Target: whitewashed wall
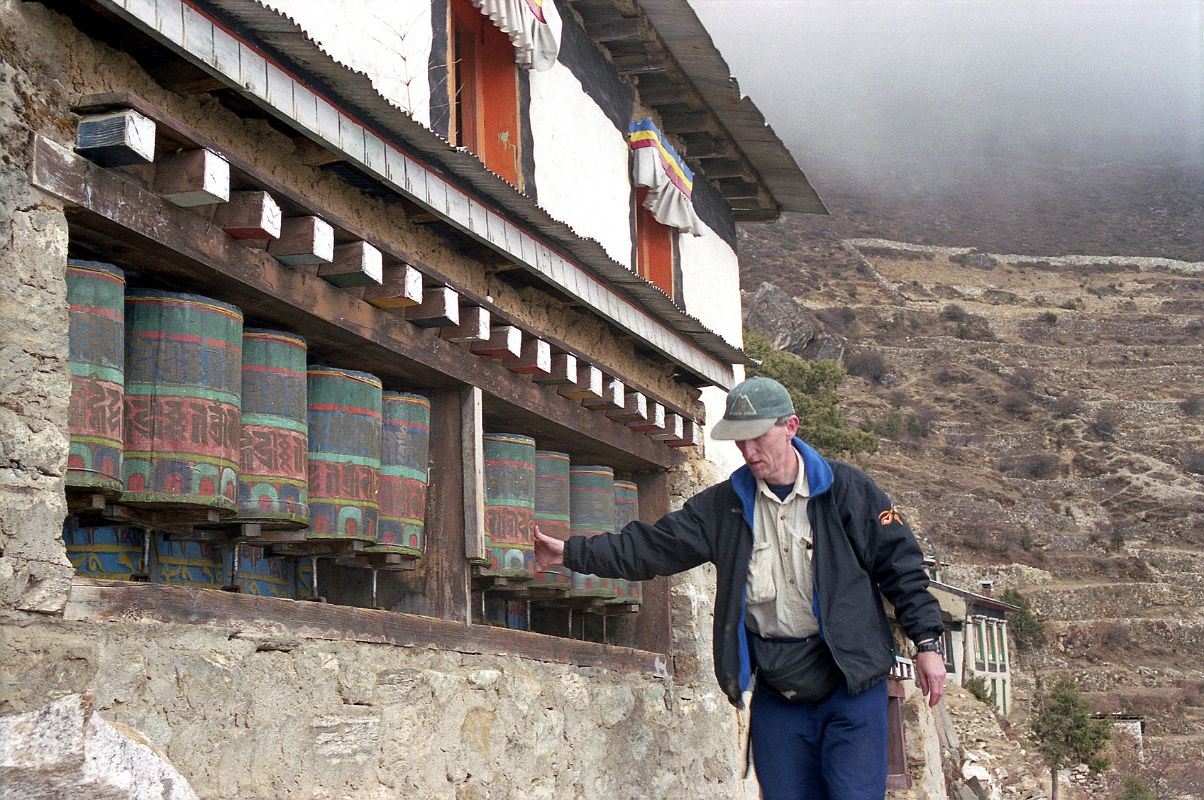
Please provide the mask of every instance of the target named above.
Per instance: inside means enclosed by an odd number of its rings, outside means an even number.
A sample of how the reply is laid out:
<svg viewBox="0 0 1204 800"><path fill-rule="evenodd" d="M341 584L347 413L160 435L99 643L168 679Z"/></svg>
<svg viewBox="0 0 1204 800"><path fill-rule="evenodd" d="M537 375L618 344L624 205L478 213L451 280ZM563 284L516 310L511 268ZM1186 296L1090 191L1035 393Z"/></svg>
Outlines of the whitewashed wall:
<svg viewBox="0 0 1204 800"><path fill-rule="evenodd" d="M326 0L264 0L264 4L289 16L334 59L369 76L375 88L420 124L430 128L430 89L428 66L432 37L431 4L425 0L404 0L400 3L381 0L339 0L336 4Z"/></svg>
<svg viewBox="0 0 1204 800"><path fill-rule="evenodd" d="M618 131L568 68L558 64L547 71L530 73L531 98L530 115L534 146L535 175L539 204L554 217L569 224L580 236L596 239L613 259L631 268L630 185L628 145L624 132Z"/></svg>
<svg viewBox="0 0 1204 800"><path fill-rule="evenodd" d="M688 312L733 345L742 346L742 322L738 256L730 245L709 228L701 238L682 233L678 238L682 278L683 301ZM724 413L726 391L709 387L701 393L707 416L705 444L706 457L715 463L722 474L726 476L744 463L735 445L726 441L717 442L710 438L710 431ZM737 367L737 381L743 378L743 368Z"/></svg>

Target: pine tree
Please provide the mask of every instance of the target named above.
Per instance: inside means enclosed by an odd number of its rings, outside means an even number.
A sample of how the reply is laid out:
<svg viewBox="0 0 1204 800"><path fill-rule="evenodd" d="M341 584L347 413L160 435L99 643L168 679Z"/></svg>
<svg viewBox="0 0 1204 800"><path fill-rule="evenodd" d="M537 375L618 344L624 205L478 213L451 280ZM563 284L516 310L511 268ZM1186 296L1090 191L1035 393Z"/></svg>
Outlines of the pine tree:
<svg viewBox="0 0 1204 800"><path fill-rule="evenodd" d="M1111 734L1111 727L1106 721L1090 719L1085 702L1072 677L1062 675L1047 693L1039 691L1036 712L1031 724L1036 746L1050 768L1052 781L1052 800L1058 799L1058 771L1080 764L1086 764L1093 774L1108 768L1109 761L1102 751Z"/></svg>

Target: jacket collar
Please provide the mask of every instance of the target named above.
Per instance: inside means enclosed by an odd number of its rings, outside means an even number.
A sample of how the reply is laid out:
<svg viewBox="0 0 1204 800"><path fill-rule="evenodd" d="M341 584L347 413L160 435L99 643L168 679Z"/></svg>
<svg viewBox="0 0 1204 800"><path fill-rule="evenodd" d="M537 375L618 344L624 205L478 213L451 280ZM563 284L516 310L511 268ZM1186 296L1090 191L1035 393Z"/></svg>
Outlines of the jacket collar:
<svg viewBox="0 0 1204 800"><path fill-rule="evenodd" d="M796 436L792 440L793 445L802 457L810 495L812 499L829 490L833 481L832 469L824 457ZM746 464L733 472L730 478L733 487L741 501L744 516L751 530L753 525L756 490L756 479Z"/></svg>

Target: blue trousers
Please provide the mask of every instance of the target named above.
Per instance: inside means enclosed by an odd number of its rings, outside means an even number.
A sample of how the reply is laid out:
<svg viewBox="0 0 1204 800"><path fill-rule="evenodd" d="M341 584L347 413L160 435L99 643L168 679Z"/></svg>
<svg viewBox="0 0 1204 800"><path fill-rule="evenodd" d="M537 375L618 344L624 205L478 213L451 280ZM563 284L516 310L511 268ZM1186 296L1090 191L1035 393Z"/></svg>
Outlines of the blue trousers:
<svg viewBox="0 0 1204 800"><path fill-rule="evenodd" d="M886 792L888 733L887 713L888 703L886 681L851 698L842 685L827 700L814 704L791 704L763 689L755 691L751 702L750 735L754 764L764 800L883 800Z"/></svg>

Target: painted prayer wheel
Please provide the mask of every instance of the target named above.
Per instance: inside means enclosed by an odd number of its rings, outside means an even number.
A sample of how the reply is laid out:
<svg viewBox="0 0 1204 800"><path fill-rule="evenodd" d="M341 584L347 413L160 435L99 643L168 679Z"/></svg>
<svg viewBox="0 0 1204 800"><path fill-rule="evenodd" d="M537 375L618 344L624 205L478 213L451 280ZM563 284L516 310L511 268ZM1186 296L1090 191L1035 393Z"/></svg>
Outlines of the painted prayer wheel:
<svg viewBox="0 0 1204 800"><path fill-rule="evenodd" d="M631 521L638 519L638 489L634 482L623 480L615 480L614 485L615 509L615 531L619 532ZM621 579L616 579L616 596L615 603L628 604L638 604L642 602L642 591L640 582Z"/></svg>
<svg viewBox="0 0 1204 800"><path fill-rule="evenodd" d="M570 471L570 507L571 531L573 535L593 536L614 532L615 518L615 502L613 468L602 466L571 466ZM572 577L572 588L568 593L567 597L596 597L608 600L615 598L617 594L614 579L573 572Z"/></svg>
<svg viewBox="0 0 1204 800"><path fill-rule="evenodd" d="M532 437L516 434L488 433L483 436L485 496L485 544L490 563L481 574L519 579L533 579L535 574L533 533L535 496L535 441Z"/></svg>
<svg viewBox="0 0 1204 800"><path fill-rule="evenodd" d="M496 627L502 627L514 630L529 630L528 617L528 606L525 601L508 599L503 597L487 594L483 601L484 609L484 624Z"/></svg>
<svg viewBox="0 0 1204 800"><path fill-rule="evenodd" d="M79 527L76 517L68 516L63 525L63 536L67 555L78 575L94 578L114 580L129 580L144 573L143 558L144 533L141 529L129 527Z"/></svg>
<svg viewBox="0 0 1204 800"><path fill-rule="evenodd" d="M115 497L121 493L124 428L123 413L124 391L125 324L124 273L114 266L100 262L67 260L66 276L69 311L69 367L71 375L71 395L68 415L69 451L65 481L67 486L96 492Z"/></svg>
<svg viewBox="0 0 1204 800"><path fill-rule="evenodd" d="M268 558L264 549L247 545L243 545L237 548L238 560L232 584L237 586L240 593L263 596L294 599L296 595L296 567L292 559L278 557Z"/></svg>
<svg viewBox="0 0 1204 800"><path fill-rule="evenodd" d="M567 453L539 450L536 454L535 499L535 522L542 533L564 541L570 536L570 487L569 482L570 458ZM556 567L549 570L538 571L532 586L566 591L571 588L571 573L565 567Z"/></svg>
<svg viewBox="0 0 1204 800"><path fill-rule="evenodd" d="M310 524L305 537L312 539L339 539L375 542L379 503L379 482L381 463L381 442L382 384L378 377L362 372L319 366L308 369L307 389L309 442L308 467Z"/></svg>
<svg viewBox="0 0 1204 800"><path fill-rule="evenodd" d="M155 556L151 579L157 583L173 584L204 588L222 588L224 573L222 548L213 544L189 541L169 541L164 535L155 535Z"/></svg>
<svg viewBox="0 0 1204 800"><path fill-rule="evenodd" d="M199 508L234 514L237 508L243 313L236 307L204 297L151 290L131 290L126 296L126 348L124 492L120 501L131 505Z"/></svg>
<svg viewBox="0 0 1204 800"><path fill-rule="evenodd" d="M428 472L430 420L430 401L421 395L386 391L383 396L381 466L379 500L380 504L376 544L367 549L374 552L393 552L416 558L421 556L424 546L424 527Z"/></svg>
<svg viewBox="0 0 1204 800"><path fill-rule="evenodd" d="M258 523L266 529L300 529L308 526L308 433L306 391L306 342L301 337L274 330L245 329L243 335L241 429L237 520Z"/></svg>
<svg viewBox="0 0 1204 800"><path fill-rule="evenodd" d="M308 557L303 557L296 560L294 568L295 574L294 595L295 599L315 600L314 579L315 559Z"/></svg>

